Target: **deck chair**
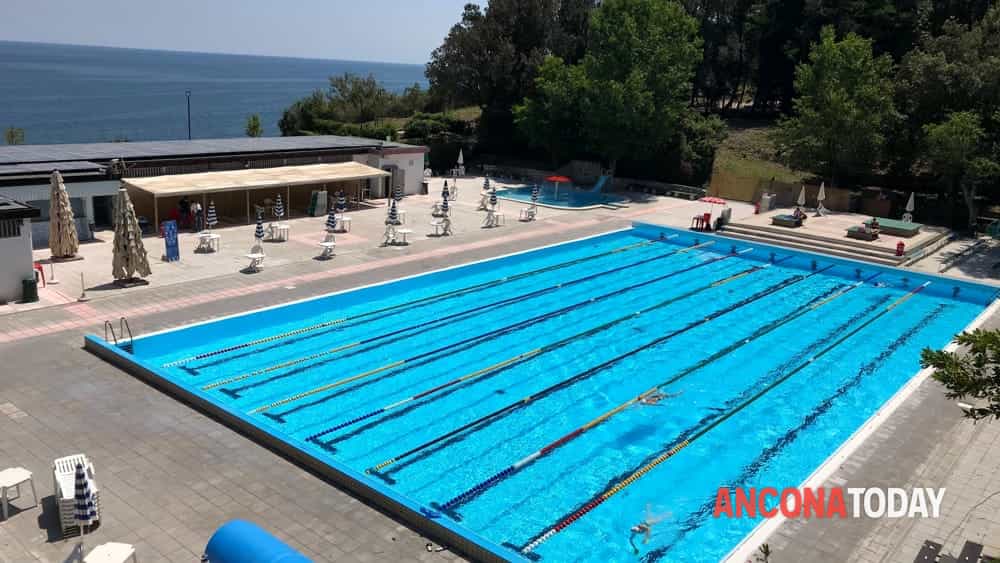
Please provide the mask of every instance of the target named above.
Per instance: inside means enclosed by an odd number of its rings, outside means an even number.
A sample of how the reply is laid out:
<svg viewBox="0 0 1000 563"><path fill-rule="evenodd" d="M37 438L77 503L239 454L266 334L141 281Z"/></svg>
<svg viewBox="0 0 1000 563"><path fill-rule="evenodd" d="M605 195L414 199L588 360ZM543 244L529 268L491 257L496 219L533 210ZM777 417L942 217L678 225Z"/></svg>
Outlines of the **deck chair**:
<svg viewBox="0 0 1000 563"><path fill-rule="evenodd" d="M265 256L266 256L260 243L255 243L245 257L250 260L247 270L251 272L258 272L262 266Z"/></svg>
<svg viewBox="0 0 1000 563"><path fill-rule="evenodd" d="M53 487L61 529L64 534L67 530L78 526L74 513L75 501L75 473L77 464L83 464L91 485L93 500L99 520L101 516L100 490L95 479L95 474L93 465L84 454L77 454L53 460Z"/></svg>
<svg viewBox="0 0 1000 563"><path fill-rule="evenodd" d="M397 234L396 229L394 225L388 224L390 225L386 225L386 229L384 235L383 246L395 245L397 242Z"/></svg>
<svg viewBox="0 0 1000 563"><path fill-rule="evenodd" d="M448 236L453 234L451 228L451 222L449 217L446 215L441 218L431 222L430 224L435 230L435 235L440 236Z"/></svg>
<svg viewBox="0 0 1000 563"><path fill-rule="evenodd" d="M438 218L444 216L444 212L442 208L441 203L436 203L432 205L431 213L432 217Z"/></svg>
<svg viewBox="0 0 1000 563"><path fill-rule="evenodd" d="M524 208L521 209L519 220L525 222L529 222L535 220L537 213L537 209L534 205L530 207Z"/></svg>
<svg viewBox="0 0 1000 563"><path fill-rule="evenodd" d="M328 232L324 238L325 239L317 244L323 249L319 257L321 259L329 259L333 257L336 244L334 234L329 232Z"/></svg>

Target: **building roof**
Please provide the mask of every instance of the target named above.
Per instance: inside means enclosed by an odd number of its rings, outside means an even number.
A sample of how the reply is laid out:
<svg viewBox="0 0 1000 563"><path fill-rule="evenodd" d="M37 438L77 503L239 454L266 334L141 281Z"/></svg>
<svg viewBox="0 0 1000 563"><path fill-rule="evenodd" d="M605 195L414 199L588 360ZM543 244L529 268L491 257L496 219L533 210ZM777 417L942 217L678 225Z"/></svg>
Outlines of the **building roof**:
<svg viewBox="0 0 1000 563"><path fill-rule="evenodd" d="M39 217L41 213L39 209L15 200L0 196L0 219L18 219Z"/></svg>
<svg viewBox="0 0 1000 563"><path fill-rule="evenodd" d="M123 184L146 192L158 197L178 196L272 187L319 184L329 182L345 181L392 176L388 172L356 162L345 162L341 163L302 165L255 169L247 169L123 179Z"/></svg>
<svg viewBox="0 0 1000 563"><path fill-rule="evenodd" d="M97 163L86 161L54 161L52 162L37 162L21 164L0 164L0 177L28 174L49 173L55 170L62 172L89 172L104 173L105 167Z"/></svg>
<svg viewBox="0 0 1000 563"><path fill-rule="evenodd" d="M357 137L326 135L311 136L236 138L135 142L113 143L50 144L0 146L0 165L69 161L108 161L115 158L134 159L208 156L248 153L273 153L309 150L392 149L392 150L411 149L416 152L424 152L424 147Z"/></svg>

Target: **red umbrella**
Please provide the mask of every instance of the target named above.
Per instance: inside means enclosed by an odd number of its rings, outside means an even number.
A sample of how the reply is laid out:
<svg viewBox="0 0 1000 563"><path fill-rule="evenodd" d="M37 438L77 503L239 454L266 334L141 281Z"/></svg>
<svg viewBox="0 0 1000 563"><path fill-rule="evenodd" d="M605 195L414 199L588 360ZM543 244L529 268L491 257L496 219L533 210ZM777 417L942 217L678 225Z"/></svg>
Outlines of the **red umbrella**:
<svg viewBox="0 0 1000 563"><path fill-rule="evenodd" d="M545 178L546 181L557 183L568 183L572 181L571 178L564 176L554 175Z"/></svg>

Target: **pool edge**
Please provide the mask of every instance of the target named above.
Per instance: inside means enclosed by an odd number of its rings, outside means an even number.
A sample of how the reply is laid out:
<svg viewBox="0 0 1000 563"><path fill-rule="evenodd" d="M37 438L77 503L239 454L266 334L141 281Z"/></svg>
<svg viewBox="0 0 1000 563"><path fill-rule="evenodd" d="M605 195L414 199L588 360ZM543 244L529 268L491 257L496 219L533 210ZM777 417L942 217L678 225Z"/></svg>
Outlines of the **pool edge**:
<svg viewBox="0 0 1000 563"><path fill-rule="evenodd" d="M158 390L249 438L256 444L264 447L318 476L373 508L399 521L413 530L475 561L504 563L518 561L528 563L527 559L519 557L508 549L452 524L446 518L432 519L420 512L420 506L410 500L395 494L389 489L381 490L376 484L366 483L353 477L335 462L324 461L297 447L293 442L280 439L267 431L157 374L155 370L113 345L103 341L97 336L87 334L84 338L84 349Z"/></svg>

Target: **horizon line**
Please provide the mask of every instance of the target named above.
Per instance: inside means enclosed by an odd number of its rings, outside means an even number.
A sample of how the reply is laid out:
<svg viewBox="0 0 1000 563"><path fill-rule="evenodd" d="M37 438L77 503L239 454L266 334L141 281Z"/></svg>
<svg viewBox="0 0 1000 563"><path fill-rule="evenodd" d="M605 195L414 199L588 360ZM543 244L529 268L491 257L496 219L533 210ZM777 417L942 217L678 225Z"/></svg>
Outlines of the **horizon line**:
<svg viewBox="0 0 1000 563"><path fill-rule="evenodd" d="M350 59L344 59L282 55L209 51L139 47L131 47L116 45L105 45L64 42L12 40L0 39L0 43L17 44L62 46L104 49L127 50L206 55L217 55L239 57L260 57L282 59L288 59L329 62L368 63L404 66L417 66L426 67L427 63L409 63L393 61L385 61Z"/></svg>

